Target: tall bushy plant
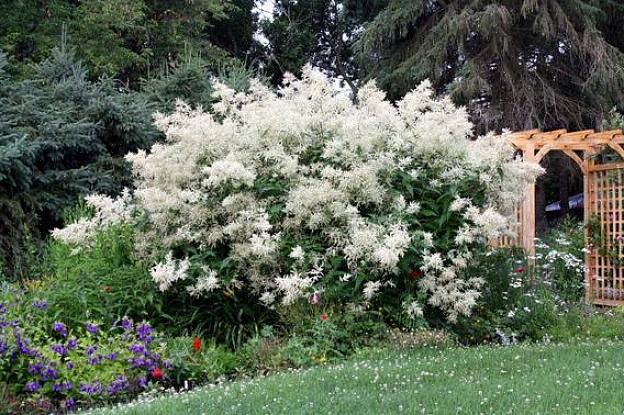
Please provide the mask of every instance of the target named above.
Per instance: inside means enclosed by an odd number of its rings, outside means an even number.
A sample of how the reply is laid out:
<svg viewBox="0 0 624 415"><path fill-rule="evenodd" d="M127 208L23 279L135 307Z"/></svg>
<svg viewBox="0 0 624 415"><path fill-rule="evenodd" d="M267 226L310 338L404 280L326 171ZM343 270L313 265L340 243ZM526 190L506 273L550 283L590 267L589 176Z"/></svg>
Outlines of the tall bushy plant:
<svg viewBox="0 0 624 415"><path fill-rule="evenodd" d="M173 115L157 115L156 122L168 141L127 156L133 165L137 188L127 209L136 215L119 215L119 219L137 224L139 253L156 261L150 273L161 291L207 298L216 303L243 293L271 308L277 301L286 306L307 297L309 302L339 302L368 307L381 298L397 312L418 318L424 301L442 310L450 321L469 313L480 293L481 278L461 278L461 272L470 262L474 247L507 231L511 206L522 196L522 190L542 169L514 159L513 150L506 138L489 136L473 141L466 111L453 105L449 99L435 99L428 83L424 83L395 105L385 100L384 94L371 82L360 89L356 105L346 96L335 92L329 79L307 67L301 80L287 75L282 88L275 92L254 81L247 93L238 93L220 83L214 86L218 100L211 115L181 103ZM106 206L100 206L94 220L84 220L54 232L57 238L88 245L92 227L107 226L107 206L117 203L111 199Z"/></svg>
<svg viewBox="0 0 624 415"><path fill-rule="evenodd" d="M158 133L151 125L151 108L138 94L124 93L112 79L101 79L95 83L88 79L87 72L68 49L56 49L50 58L38 66L31 79L14 82L6 76L0 80L0 255L11 272L19 276L25 273L19 262L24 236L29 231L36 235L60 224L64 210L75 205L79 198L94 192L113 194L119 193L124 186L129 185L129 172L122 156L128 152L150 147Z"/></svg>

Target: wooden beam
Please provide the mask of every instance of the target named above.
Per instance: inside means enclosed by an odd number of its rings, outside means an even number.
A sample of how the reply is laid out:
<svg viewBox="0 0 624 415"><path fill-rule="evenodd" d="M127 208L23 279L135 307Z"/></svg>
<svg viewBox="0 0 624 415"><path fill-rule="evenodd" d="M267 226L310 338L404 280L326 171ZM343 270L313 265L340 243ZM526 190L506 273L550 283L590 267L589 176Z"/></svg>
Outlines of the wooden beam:
<svg viewBox="0 0 624 415"><path fill-rule="evenodd" d="M522 206L522 245L526 253L529 257L533 257L535 253L535 183L531 182L526 188ZM523 154L524 161L529 162L535 162L535 148L531 139L525 146Z"/></svg>
<svg viewBox="0 0 624 415"><path fill-rule="evenodd" d="M540 149L534 157L534 161L539 164L542 160L552 148L552 145L548 144L546 145L545 145L541 148Z"/></svg>
<svg viewBox="0 0 624 415"><path fill-rule="evenodd" d="M607 163L609 164L592 165L590 166L588 171L590 172L597 171L601 171L617 169L624 169L624 163Z"/></svg>
<svg viewBox="0 0 624 415"><path fill-rule="evenodd" d="M584 161L573 151L571 150L564 150L563 152L567 155L574 161L575 161L580 168L584 175L587 173L587 169L586 169Z"/></svg>
<svg viewBox="0 0 624 415"><path fill-rule="evenodd" d="M595 133L594 130L582 130L584 131L570 132L560 135L557 139L557 144L570 143L576 143L581 142L587 138L590 135Z"/></svg>
<svg viewBox="0 0 624 415"><path fill-rule="evenodd" d="M533 135L530 141L537 145L551 144L559 138L563 134L567 133L567 130L563 129L555 130L547 132L539 133Z"/></svg>
<svg viewBox="0 0 624 415"><path fill-rule="evenodd" d="M590 134L587 138L601 137L604 136L611 138L612 138L617 135L622 135L622 130L620 129L615 129L613 130L609 130L601 132L597 132L593 134Z"/></svg>
<svg viewBox="0 0 624 415"><path fill-rule="evenodd" d="M512 139L515 138L529 138L533 135L542 131L538 129L530 129L532 130L527 130L516 132L510 133L509 135Z"/></svg>
<svg viewBox="0 0 624 415"><path fill-rule="evenodd" d="M513 133L509 135L511 142L516 148L521 149L528 140L530 140L533 135L542 132L538 129L532 129L534 130L529 130Z"/></svg>
<svg viewBox="0 0 624 415"><path fill-rule="evenodd" d="M589 174L594 165L595 148L589 147L583 154L584 175L583 180L584 210L584 243L586 247L589 245L589 229L587 225L590 220L593 191L591 182L593 175ZM593 268L590 263L592 259L592 254L590 250L586 249L584 258L585 262L584 278L585 282L585 299L586 303L591 304L593 301L593 279L591 273Z"/></svg>
<svg viewBox="0 0 624 415"><path fill-rule="evenodd" d="M624 150L619 143L610 142L609 141L608 146L612 149L624 160Z"/></svg>

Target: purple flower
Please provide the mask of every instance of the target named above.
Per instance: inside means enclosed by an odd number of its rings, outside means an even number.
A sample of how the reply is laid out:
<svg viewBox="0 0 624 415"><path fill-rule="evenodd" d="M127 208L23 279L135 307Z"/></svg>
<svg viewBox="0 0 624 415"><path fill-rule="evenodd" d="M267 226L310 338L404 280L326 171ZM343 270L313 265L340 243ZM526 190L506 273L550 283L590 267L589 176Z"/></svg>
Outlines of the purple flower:
<svg viewBox="0 0 624 415"><path fill-rule="evenodd" d="M61 344L53 344L50 346L50 350L55 353L56 353L61 356L64 356L67 352L66 348Z"/></svg>
<svg viewBox="0 0 624 415"><path fill-rule="evenodd" d="M44 300L35 300L32 302L32 306L37 309L40 310L46 310L48 307L48 303Z"/></svg>
<svg viewBox="0 0 624 415"><path fill-rule="evenodd" d="M57 333L63 337L66 337L67 335L67 331L66 327L63 323L59 322L55 322L53 326L53 330Z"/></svg>
<svg viewBox="0 0 624 415"><path fill-rule="evenodd" d="M0 314L5 314L7 310L6 306L2 303L0 303Z"/></svg>
<svg viewBox="0 0 624 415"><path fill-rule="evenodd" d="M62 384L62 388L66 391L68 391L72 389L72 383L69 381L63 381Z"/></svg>
<svg viewBox="0 0 624 415"><path fill-rule="evenodd" d="M135 354L144 354L145 352L145 347L144 345L139 343L136 343L129 346L129 351L130 351Z"/></svg>
<svg viewBox="0 0 624 415"><path fill-rule="evenodd" d="M98 356L90 356L88 359L88 364L94 366L102 362L103 356L100 354L96 355Z"/></svg>
<svg viewBox="0 0 624 415"><path fill-rule="evenodd" d="M45 381L50 380L55 380L57 376L57 372L51 367L47 366L43 371L41 375L41 380Z"/></svg>
<svg viewBox="0 0 624 415"><path fill-rule="evenodd" d="M138 358L133 357L128 359L128 363L130 363L131 367L134 368L146 367L148 364L146 360L142 357L138 357Z"/></svg>
<svg viewBox="0 0 624 415"><path fill-rule="evenodd" d="M136 328L136 332L137 338L145 343L149 343L152 339L151 334L152 334L152 330L149 324L147 323L139 323Z"/></svg>
<svg viewBox="0 0 624 415"><path fill-rule="evenodd" d="M21 335L16 327L14 331L15 340L18 350L18 352L23 355L34 357L38 354L36 350L28 347L31 342L27 339L22 339Z"/></svg>
<svg viewBox="0 0 624 415"><path fill-rule="evenodd" d="M43 367L44 366L42 363L38 363L32 364L31 362L28 367L28 373L30 373L32 375L39 375L42 373Z"/></svg>
<svg viewBox="0 0 624 415"><path fill-rule="evenodd" d="M117 358L117 353L112 352L107 355L107 359L110 361L115 361Z"/></svg>
<svg viewBox="0 0 624 415"><path fill-rule="evenodd" d="M124 330L125 331L132 331L133 329L133 324L131 320L129 320L127 316L124 316L121 321L121 326Z"/></svg>
<svg viewBox="0 0 624 415"><path fill-rule="evenodd" d="M27 382L24 387L26 391L32 393L36 391L40 388L40 385L38 381L30 381L32 382Z"/></svg>
<svg viewBox="0 0 624 415"><path fill-rule="evenodd" d="M57 393L62 391L62 385L59 383L54 383L51 388L53 392L57 392Z"/></svg>
<svg viewBox="0 0 624 415"><path fill-rule="evenodd" d="M79 386L79 391L85 394L89 395L93 395L101 392L102 388L100 383L96 381L97 382L91 383L93 384L87 383L81 383Z"/></svg>
<svg viewBox="0 0 624 415"><path fill-rule="evenodd" d="M71 350L75 349L77 346L77 340L75 338L71 338L73 339L68 340L67 344L67 348Z"/></svg>
<svg viewBox="0 0 624 415"><path fill-rule="evenodd" d="M96 335L98 331L98 326L95 324L90 322L85 324L85 328L90 334L95 335Z"/></svg>
<svg viewBox="0 0 624 415"><path fill-rule="evenodd" d="M68 361L65 366L66 366L67 371L68 370L72 370L74 368L74 364L70 361Z"/></svg>
<svg viewBox="0 0 624 415"><path fill-rule="evenodd" d="M137 385L138 387L143 389L146 388L147 384L147 381L145 377L140 377L138 378L137 379Z"/></svg>
<svg viewBox="0 0 624 415"><path fill-rule="evenodd" d="M122 375L120 375L114 380L113 380L107 389L107 394L112 395L116 394L128 387L128 381L126 377Z"/></svg>
<svg viewBox="0 0 624 415"><path fill-rule="evenodd" d="M93 345L90 346L86 348L85 353L87 356L90 356L97 351L97 346Z"/></svg>
<svg viewBox="0 0 624 415"><path fill-rule="evenodd" d="M70 412L71 411L75 408L75 401L72 397L68 398L64 401L64 406L66 410L66 411Z"/></svg>

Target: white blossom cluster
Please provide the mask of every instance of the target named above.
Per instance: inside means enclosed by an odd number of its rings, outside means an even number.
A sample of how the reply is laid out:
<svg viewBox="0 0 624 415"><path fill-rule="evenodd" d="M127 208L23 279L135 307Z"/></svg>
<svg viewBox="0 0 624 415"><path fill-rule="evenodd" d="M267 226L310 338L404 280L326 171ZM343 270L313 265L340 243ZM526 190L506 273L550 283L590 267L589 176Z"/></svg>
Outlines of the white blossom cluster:
<svg viewBox="0 0 624 415"><path fill-rule="evenodd" d="M184 280L190 295L204 295L232 285L232 281L211 268L191 277L187 258L158 258L159 253L190 245L201 251L214 250L235 269L236 285L252 291L262 303L269 305L279 300L286 305L323 288L325 271L336 255L347 260L341 284L359 284L364 304L384 290L393 288L398 279L404 278L404 260L417 262L425 276L416 284L429 294L429 303L446 311L450 319L469 312L479 295L480 278L465 280L459 275L471 259L470 245L503 234L510 226L511 206L521 198L525 187L541 172L540 168L516 160L508 138L489 136L475 140L471 139L472 127L464 108L458 108L447 98L435 99L429 82L422 83L394 106L372 82L360 87L355 104L348 96L334 92L331 82L318 72L305 66L301 80L288 75L277 92L253 81L247 93L238 93L221 84L215 84L215 97L219 99L211 114L179 102L175 113L155 116L156 125L166 134L166 142L154 145L149 153L142 151L128 155L136 178L133 206L149 217L149 226L141 228L136 238L140 255L156 260L151 274L162 291ZM425 186L440 189L464 182L467 177L476 178L485 196L478 201L470 195L457 196L449 210L461 218L461 227L453 230L455 248L436 252L437 234L423 231L417 218L426 201L415 198L394 179L415 180L426 175L435 175ZM91 232L81 223L54 232L56 236ZM410 316L420 316L423 306L410 301L404 308Z"/></svg>
<svg viewBox="0 0 624 415"><path fill-rule="evenodd" d="M72 244L87 244L97 230L116 224L127 222L130 218L131 212L128 206L131 198L130 192L126 188L119 197L114 199L108 196L96 194L85 197L85 205L94 212L93 217L89 218L81 218L77 222L70 224L63 228L56 228L52 230L52 234L53 238Z"/></svg>

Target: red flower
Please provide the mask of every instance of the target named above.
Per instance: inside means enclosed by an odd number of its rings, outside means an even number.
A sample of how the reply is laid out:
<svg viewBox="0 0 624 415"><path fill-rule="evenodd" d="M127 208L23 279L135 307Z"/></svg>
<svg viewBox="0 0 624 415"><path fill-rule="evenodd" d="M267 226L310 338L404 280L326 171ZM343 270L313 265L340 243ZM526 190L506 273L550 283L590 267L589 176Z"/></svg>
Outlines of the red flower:
<svg viewBox="0 0 624 415"><path fill-rule="evenodd" d="M150 375L151 373L151 377L155 380L159 380L163 377L163 373L161 369L157 367L153 369L152 368Z"/></svg>
<svg viewBox="0 0 624 415"><path fill-rule="evenodd" d="M194 352L198 352L200 350L201 346L201 341L198 337L194 337L192 345Z"/></svg>
<svg viewBox="0 0 624 415"><path fill-rule="evenodd" d="M104 293L109 293L111 291L111 287L109 286L104 286L102 290L103 290Z"/></svg>
<svg viewBox="0 0 624 415"><path fill-rule="evenodd" d="M409 274L410 279L415 280L422 276L422 272L419 270L414 269L410 271Z"/></svg>
<svg viewBox="0 0 624 415"><path fill-rule="evenodd" d="M522 273L524 272L524 268L523 267L519 267L515 269L512 271L515 273Z"/></svg>
<svg viewBox="0 0 624 415"><path fill-rule="evenodd" d="M327 315L324 311L324 313L322 313L321 318L320 316L321 321L326 321L327 319Z"/></svg>

